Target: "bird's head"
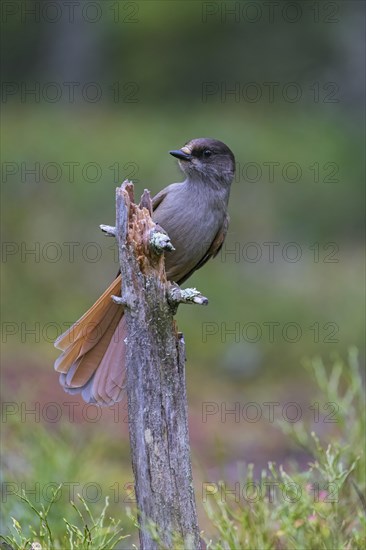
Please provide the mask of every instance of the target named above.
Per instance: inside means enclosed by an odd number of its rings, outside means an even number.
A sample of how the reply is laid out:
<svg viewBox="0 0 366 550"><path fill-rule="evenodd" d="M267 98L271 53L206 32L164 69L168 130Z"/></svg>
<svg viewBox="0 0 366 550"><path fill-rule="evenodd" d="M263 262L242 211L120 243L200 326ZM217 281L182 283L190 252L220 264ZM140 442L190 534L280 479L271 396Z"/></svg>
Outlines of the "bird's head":
<svg viewBox="0 0 366 550"><path fill-rule="evenodd" d="M233 179L235 172L235 158L229 147L219 140L208 138L196 138L186 143L181 149L170 151L170 154L178 158L180 167L189 179L195 180L199 179L205 181L216 183L215 182L229 186Z"/></svg>

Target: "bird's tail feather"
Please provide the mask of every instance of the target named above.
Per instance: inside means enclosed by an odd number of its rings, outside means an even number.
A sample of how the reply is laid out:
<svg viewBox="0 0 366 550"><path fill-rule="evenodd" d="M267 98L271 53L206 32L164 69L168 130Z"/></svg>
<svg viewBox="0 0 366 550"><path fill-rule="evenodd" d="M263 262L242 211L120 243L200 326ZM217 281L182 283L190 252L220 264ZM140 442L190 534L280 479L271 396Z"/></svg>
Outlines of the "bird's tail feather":
<svg viewBox="0 0 366 550"><path fill-rule="evenodd" d="M55 362L55 370L60 372L60 383L67 392L72 394L81 393L85 401L102 405L110 405L122 399L124 392L126 337L126 329L122 306L114 303L111 299L111 295L120 295L121 277L119 275L91 308L71 327L55 341L55 346L64 351Z"/></svg>

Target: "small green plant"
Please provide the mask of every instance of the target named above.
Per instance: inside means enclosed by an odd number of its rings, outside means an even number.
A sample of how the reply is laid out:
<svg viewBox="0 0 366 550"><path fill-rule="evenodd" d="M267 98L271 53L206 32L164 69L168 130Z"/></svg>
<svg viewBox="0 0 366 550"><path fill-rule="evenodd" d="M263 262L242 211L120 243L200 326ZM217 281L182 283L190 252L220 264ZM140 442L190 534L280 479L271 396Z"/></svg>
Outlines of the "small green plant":
<svg viewBox="0 0 366 550"><path fill-rule="evenodd" d="M366 513L365 492L365 400L362 379L358 365L357 350L350 349L347 365L337 356L329 373L322 361L317 358L304 364L313 375L322 394L337 412L337 429L331 441L324 444L313 430L303 422L293 423L280 423L279 427L298 444L312 454L313 460L305 471L300 471L295 466L290 474L270 462L258 481L253 476L253 465L248 466L235 493L228 491L224 482L206 489L205 507L209 517L219 534L218 540L206 539L207 547L213 550L293 549L356 550L365 548Z"/></svg>
<svg viewBox="0 0 366 550"><path fill-rule="evenodd" d="M30 526L31 536L25 534L21 524L13 517L12 524L14 534L7 536L0 535L0 538L14 550L63 550L67 548L71 550L77 549L84 550L113 550L120 541L129 536L127 535L122 536L122 530L119 526L119 522L111 518L106 522L106 514L108 507L108 497L106 497L105 504L99 516L94 517L85 499L78 495L82 506L78 507L73 501L69 502L79 520L79 526L68 521L64 517L65 527L65 536L61 539L55 539L52 530L52 526L49 521L49 513L59 496L62 484L54 491L47 508L43 504L38 510L24 493L15 495L31 509L39 524L38 528Z"/></svg>

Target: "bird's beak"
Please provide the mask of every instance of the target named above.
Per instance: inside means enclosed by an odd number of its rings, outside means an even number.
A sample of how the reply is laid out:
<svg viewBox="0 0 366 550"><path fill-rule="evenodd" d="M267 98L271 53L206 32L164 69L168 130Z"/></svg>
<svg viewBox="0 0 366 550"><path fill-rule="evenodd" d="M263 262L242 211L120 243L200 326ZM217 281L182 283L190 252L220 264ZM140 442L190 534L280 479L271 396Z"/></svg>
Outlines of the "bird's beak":
<svg viewBox="0 0 366 550"><path fill-rule="evenodd" d="M179 150L175 150L169 151L170 154L180 160L188 161L191 160L192 156L188 150L187 148L183 147L183 148Z"/></svg>

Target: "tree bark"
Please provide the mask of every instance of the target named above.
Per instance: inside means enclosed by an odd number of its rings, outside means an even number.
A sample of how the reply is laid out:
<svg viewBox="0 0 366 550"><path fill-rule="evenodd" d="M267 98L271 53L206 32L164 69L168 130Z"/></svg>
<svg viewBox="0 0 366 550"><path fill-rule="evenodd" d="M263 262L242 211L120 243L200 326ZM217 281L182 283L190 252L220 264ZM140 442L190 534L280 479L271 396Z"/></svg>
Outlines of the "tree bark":
<svg viewBox="0 0 366 550"><path fill-rule="evenodd" d="M140 545L142 550L152 550L160 548L175 548L180 545L185 549L197 549L201 548L193 487L188 430L185 373L185 347L183 337L179 335L173 317L180 302L208 303L194 288L189 295L167 281L164 266L164 252L173 249L168 237L151 219L152 207L149 193L145 191L139 205L134 204L133 185L126 181L116 191L116 234L122 278L122 292L119 301L124 305L128 334L128 341L126 362L130 445L138 512Z"/></svg>

